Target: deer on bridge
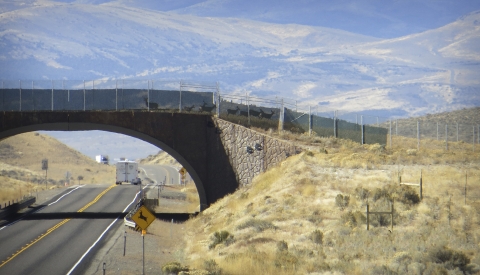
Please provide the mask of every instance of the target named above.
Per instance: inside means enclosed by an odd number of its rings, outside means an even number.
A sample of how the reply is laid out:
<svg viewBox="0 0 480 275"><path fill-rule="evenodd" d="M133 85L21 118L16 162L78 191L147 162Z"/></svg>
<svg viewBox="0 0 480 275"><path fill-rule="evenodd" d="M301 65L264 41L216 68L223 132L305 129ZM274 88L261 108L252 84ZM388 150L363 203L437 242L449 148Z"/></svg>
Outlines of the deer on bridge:
<svg viewBox="0 0 480 275"><path fill-rule="evenodd" d="M230 115L236 115L236 113L241 109L237 106L236 105L236 109L227 109L227 116Z"/></svg>
<svg viewBox="0 0 480 275"><path fill-rule="evenodd" d="M194 109L195 105L194 104L190 106L184 106L184 110L188 112L190 112Z"/></svg>
<svg viewBox="0 0 480 275"><path fill-rule="evenodd" d="M262 118L271 119L271 118L275 113L272 109L270 115L269 113L265 113L261 108L260 110L260 114L261 112L260 117Z"/></svg>
<svg viewBox="0 0 480 275"><path fill-rule="evenodd" d="M149 109L158 109L158 103L150 102L148 102L148 98L147 97L143 97L144 100L146 105Z"/></svg>
<svg viewBox="0 0 480 275"><path fill-rule="evenodd" d="M207 105L205 101L202 102L204 103L200 106L199 107L199 111L202 112L210 112L214 109L216 108L216 104L213 104L213 106L205 106Z"/></svg>

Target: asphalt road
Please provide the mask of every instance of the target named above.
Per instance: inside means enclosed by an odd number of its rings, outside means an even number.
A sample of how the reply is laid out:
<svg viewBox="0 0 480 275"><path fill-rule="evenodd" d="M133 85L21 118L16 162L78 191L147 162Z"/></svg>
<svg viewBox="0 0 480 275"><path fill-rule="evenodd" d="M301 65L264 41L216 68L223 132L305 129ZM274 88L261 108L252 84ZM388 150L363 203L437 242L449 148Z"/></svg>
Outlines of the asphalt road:
<svg viewBox="0 0 480 275"><path fill-rule="evenodd" d="M139 168L142 171L143 175L149 178L153 181L153 184L158 184L175 185L179 184L180 176L178 171L174 167L163 165L140 165ZM148 182L143 182L144 185Z"/></svg>
<svg viewBox="0 0 480 275"><path fill-rule="evenodd" d="M123 217L134 204L135 196L139 187L131 185L88 185L77 188L68 189L60 195L45 203L45 207L12 224L0 228L0 274L33 274L37 275L48 274L82 274L98 250L111 236L118 227L123 226L123 219L118 217ZM57 200L61 195L65 196Z"/></svg>

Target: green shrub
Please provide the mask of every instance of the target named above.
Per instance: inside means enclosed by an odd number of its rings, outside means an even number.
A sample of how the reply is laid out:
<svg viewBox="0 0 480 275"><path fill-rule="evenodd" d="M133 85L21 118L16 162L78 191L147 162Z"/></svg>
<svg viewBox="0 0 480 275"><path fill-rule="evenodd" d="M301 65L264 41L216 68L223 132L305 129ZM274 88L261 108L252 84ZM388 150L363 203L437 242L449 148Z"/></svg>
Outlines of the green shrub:
<svg viewBox="0 0 480 275"><path fill-rule="evenodd" d="M355 211L355 212L350 211L344 214L343 214L341 218L343 223L351 227L356 227L366 223L366 217L363 213L359 211Z"/></svg>
<svg viewBox="0 0 480 275"><path fill-rule="evenodd" d="M386 266L382 265L383 266L377 266L372 269L370 274L373 275L396 275L397 273L393 271Z"/></svg>
<svg viewBox="0 0 480 275"><path fill-rule="evenodd" d="M223 243L227 246L234 242L234 236L232 235L227 231L216 231L211 237L211 241L212 241L209 246L209 249L213 249L214 248L219 244Z"/></svg>
<svg viewBox="0 0 480 275"><path fill-rule="evenodd" d="M169 262L162 266L162 269L163 273L168 274L178 274L178 273L183 271L187 272L189 271L189 267L187 266L182 266L180 263L176 262Z"/></svg>
<svg viewBox="0 0 480 275"><path fill-rule="evenodd" d="M288 251L288 244L284 241L283 240L278 242L277 243L277 251L280 252Z"/></svg>
<svg viewBox="0 0 480 275"><path fill-rule="evenodd" d="M338 207L343 210L349 205L350 197L347 195L338 194L335 199L335 202Z"/></svg>
<svg viewBox="0 0 480 275"><path fill-rule="evenodd" d="M416 204L420 202L420 198L416 189L414 189L410 186L395 184L389 184L381 188L376 188L372 195L373 201L377 201L383 198L391 201L394 197L396 201L399 201L405 204L410 204L408 205Z"/></svg>
<svg viewBox="0 0 480 275"><path fill-rule="evenodd" d="M203 266L206 271L207 269L209 275L218 275L222 274L222 270L221 269L218 265L215 260L211 259L213 260L208 260L204 261Z"/></svg>
<svg viewBox="0 0 480 275"><path fill-rule="evenodd" d="M463 272L467 271L467 267L471 260L462 252L460 252L444 247L441 248L436 248L432 250L429 254L431 262L443 265L446 269L452 270L458 268Z"/></svg>
<svg viewBox="0 0 480 275"><path fill-rule="evenodd" d="M276 257L274 263L274 264L277 268L288 269L295 269L299 262L299 259L294 255L293 254L286 251L279 252L277 251Z"/></svg>
<svg viewBox="0 0 480 275"><path fill-rule="evenodd" d="M323 244L323 232L319 230L314 230L316 231L313 231L310 237L313 243L317 244L315 245L319 245Z"/></svg>
<svg viewBox="0 0 480 275"><path fill-rule="evenodd" d="M276 229L276 228L271 222L262 220L254 219L252 218L243 223L236 227L239 230L247 228L252 227L258 232L261 232L267 229Z"/></svg>
<svg viewBox="0 0 480 275"><path fill-rule="evenodd" d="M363 200L365 200L369 197L370 193L370 191L369 190L364 188L360 186L356 188L355 189L355 194L356 198Z"/></svg>

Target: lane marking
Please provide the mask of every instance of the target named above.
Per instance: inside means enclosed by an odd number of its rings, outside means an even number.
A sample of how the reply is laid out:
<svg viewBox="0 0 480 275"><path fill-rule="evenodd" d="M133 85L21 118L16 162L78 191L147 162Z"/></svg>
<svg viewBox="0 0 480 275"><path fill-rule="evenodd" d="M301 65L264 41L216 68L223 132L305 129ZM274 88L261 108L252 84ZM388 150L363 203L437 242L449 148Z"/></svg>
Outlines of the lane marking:
<svg viewBox="0 0 480 275"><path fill-rule="evenodd" d="M77 262L70 270L67 274L68 275L70 275L81 262L86 256L93 248L102 238L108 231L118 220L120 216L118 216L103 232L98 238L87 250L81 257ZM122 212L123 213L125 213L128 208L135 202L140 192L137 192L134 198L125 208Z"/></svg>
<svg viewBox="0 0 480 275"><path fill-rule="evenodd" d="M42 234L31 242L13 254L5 260L0 263L0 268L12 260L23 252L48 235L72 219L65 219L49 229L43 234ZM92 201L83 207L79 210L76 212L82 212L87 208L99 200L103 195L116 186L117 185L113 185L103 191Z"/></svg>
<svg viewBox="0 0 480 275"><path fill-rule="evenodd" d="M62 198L76 190L86 185L82 185L80 186L79 186L67 193L63 195L58 199L56 201L49 204L45 206L30 213L31 214L35 213L42 210L48 206L52 205L56 203L62 199ZM22 220L24 219L22 218L21 218L0 228L0 231L4 229L9 226L13 225Z"/></svg>

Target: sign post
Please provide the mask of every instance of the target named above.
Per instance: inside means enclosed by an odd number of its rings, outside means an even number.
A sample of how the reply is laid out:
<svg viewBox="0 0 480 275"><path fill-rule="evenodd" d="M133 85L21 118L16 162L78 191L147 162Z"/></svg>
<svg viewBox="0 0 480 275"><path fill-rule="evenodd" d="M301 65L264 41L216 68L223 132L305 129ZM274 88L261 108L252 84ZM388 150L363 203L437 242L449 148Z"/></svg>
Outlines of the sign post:
<svg viewBox="0 0 480 275"><path fill-rule="evenodd" d="M47 181L48 165L48 159L43 159L42 162L42 170L45 170L46 172L45 180L46 188L47 190L47 185L48 181Z"/></svg>
<svg viewBox="0 0 480 275"><path fill-rule="evenodd" d="M142 239L143 269L142 274L146 274L144 272L144 237L146 234L146 230L151 223L155 220L155 217L143 204L131 218L137 225L138 227L142 229Z"/></svg>
<svg viewBox="0 0 480 275"><path fill-rule="evenodd" d="M179 172L181 176L181 184L184 185L185 181L186 173L187 175L187 171L183 166L179 171Z"/></svg>

